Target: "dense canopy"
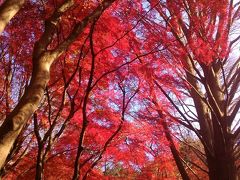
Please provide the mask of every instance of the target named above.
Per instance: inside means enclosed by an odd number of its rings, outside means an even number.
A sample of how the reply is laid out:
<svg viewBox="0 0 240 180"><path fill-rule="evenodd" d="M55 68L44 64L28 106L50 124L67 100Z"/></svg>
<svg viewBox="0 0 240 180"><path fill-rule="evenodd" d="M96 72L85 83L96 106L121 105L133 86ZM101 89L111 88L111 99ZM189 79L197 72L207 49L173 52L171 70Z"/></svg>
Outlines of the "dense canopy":
<svg viewBox="0 0 240 180"><path fill-rule="evenodd" d="M240 109L240 52L240 0L67 0L2 0L0 4L0 157L0 176L4 179L75 179L184 179L237 180L240 176Z"/></svg>

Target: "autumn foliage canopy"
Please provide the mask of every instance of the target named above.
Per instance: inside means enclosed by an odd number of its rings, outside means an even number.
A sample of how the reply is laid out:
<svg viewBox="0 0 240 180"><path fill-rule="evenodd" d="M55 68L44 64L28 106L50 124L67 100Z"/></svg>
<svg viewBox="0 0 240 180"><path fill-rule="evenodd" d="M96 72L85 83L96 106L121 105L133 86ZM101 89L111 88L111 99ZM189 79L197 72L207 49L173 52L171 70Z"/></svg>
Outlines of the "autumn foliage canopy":
<svg viewBox="0 0 240 180"><path fill-rule="evenodd" d="M239 48L240 1L227 0L77 0L5 0L0 2L0 136L0 176L4 179L114 179L223 179L236 180L240 175L240 129L239 110L240 106L239 91L240 77Z"/></svg>

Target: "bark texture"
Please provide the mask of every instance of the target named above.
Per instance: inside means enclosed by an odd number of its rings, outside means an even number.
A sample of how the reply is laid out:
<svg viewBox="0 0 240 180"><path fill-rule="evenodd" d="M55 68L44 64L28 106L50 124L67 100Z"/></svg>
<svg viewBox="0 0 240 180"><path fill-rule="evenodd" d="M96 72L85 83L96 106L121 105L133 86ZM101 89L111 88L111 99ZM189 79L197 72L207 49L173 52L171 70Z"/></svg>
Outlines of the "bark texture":
<svg viewBox="0 0 240 180"><path fill-rule="evenodd" d="M1 5L0 10L0 34L2 33L6 26L9 22L14 16L21 8L23 5L25 1L26 0L7 0Z"/></svg>
<svg viewBox="0 0 240 180"><path fill-rule="evenodd" d="M74 0L69 0L64 2L59 8L57 8L50 18L45 22L45 30L38 42L36 42L33 52L33 68L31 80L29 85L26 89L24 94L17 105L11 113L7 117L0 128L0 169L2 169L5 163L7 157L14 143L22 129L26 123L37 109L40 102L44 94L45 89L48 82L50 78L50 69L51 65L69 46L79 35L84 30L87 25L91 23L96 19L100 17L104 10L112 4L115 0L106 0L101 3L92 13L87 16L80 22L76 24L67 38L62 42L53 50L47 50L48 45L51 43L53 35L54 35L56 30L55 26L59 23L61 15L66 11L70 9L74 4Z"/></svg>

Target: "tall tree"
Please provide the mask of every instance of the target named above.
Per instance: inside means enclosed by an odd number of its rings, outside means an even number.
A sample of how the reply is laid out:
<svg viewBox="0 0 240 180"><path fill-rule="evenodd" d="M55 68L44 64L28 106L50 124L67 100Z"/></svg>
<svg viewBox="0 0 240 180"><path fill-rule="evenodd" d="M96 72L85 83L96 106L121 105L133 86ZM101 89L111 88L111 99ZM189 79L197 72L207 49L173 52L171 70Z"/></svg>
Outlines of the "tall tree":
<svg viewBox="0 0 240 180"><path fill-rule="evenodd" d="M56 177L60 179L115 178L140 178L148 179L155 178L162 179L166 178L199 179L231 179L236 180L239 173L239 106L239 45L240 35L237 28L240 20L240 3L233 0L222 0L218 2L211 0L132 0L126 1L102 0L51 0L37 1L29 0L23 1L5 0L0 7L0 74L0 154L0 175L9 179L19 178L26 179L51 179Z"/></svg>
<svg viewBox="0 0 240 180"><path fill-rule="evenodd" d="M209 171L209 175L210 179L237 179L237 160L239 152L236 147L239 145L239 125L234 125L239 122L237 116L240 106L238 93L239 89L239 56L234 48L239 41L239 33L235 31L235 27L239 21L239 4L231 0L218 2L214 1L204 1L181 0L177 1L149 1L155 10L143 24L146 30L143 36L147 39L152 38L153 42L160 41L167 51L155 58L167 64L173 71L174 75L163 76L161 72L155 71L151 77L155 87L166 97L175 109L177 113L175 117L177 121L194 132L203 144ZM172 84L178 81L183 83L175 90L165 84L164 77L169 79L169 83ZM150 63L149 67L156 69L156 64ZM181 93L187 97L184 101L181 97ZM233 33L237 33L237 35L232 36Z"/></svg>
<svg viewBox="0 0 240 180"><path fill-rule="evenodd" d="M0 168L2 168L9 153L17 137L21 131L23 127L36 110L42 98L47 84L49 80L49 74L51 65L58 57L62 55L73 41L78 37L81 32L83 32L87 25L93 21L97 18L99 18L103 11L112 4L113 0L105 1L101 2L92 12L84 17L80 22L76 23L69 34L67 35L68 37L62 41L59 45L49 51L48 47L52 42L54 34L56 34L56 28L61 20L62 15L65 13L75 5L74 1L70 0L64 2L59 5L49 17L45 20L45 24L44 31L39 40L35 44L33 50L32 60L33 66L31 80L22 97L17 105L13 110L6 118L1 126L0 131L0 138L1 142L0 147Z"/></svg>

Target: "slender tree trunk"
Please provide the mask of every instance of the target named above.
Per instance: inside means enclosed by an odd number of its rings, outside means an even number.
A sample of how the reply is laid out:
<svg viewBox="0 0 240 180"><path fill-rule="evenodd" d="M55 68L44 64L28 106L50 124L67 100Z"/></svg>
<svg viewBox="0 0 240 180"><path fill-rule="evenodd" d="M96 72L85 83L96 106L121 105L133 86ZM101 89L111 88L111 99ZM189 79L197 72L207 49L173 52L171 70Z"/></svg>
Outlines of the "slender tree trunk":
<svg viewBox="0 0 240 180"><path fill-rule="evenodd" d="M161 123L164 129L164 132L167 139L170 144L170 149L176 164L179 171L183 180L190 180L190 179L185 169L181 159L177 150L175 146L171 135L167 124L164 120L160 120L163 122Z"/></svg>
<svg viewBox="0 0 240 180"><path fill-rule="evenodd" d="M43 164L44 159L43 146L41 145L39 145L37 160L36 168L36 172L35 179L38 180L42 180L43 178L44 162Z"/></svg>

